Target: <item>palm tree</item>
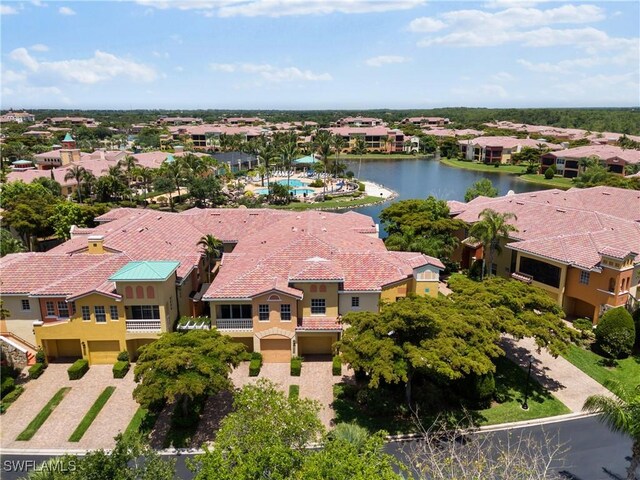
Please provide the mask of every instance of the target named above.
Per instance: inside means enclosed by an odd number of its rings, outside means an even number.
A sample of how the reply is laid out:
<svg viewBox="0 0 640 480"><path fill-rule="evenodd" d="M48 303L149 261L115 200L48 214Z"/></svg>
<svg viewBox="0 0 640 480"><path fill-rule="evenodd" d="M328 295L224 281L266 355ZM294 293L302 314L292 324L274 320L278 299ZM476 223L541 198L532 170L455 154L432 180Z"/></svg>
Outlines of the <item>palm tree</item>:
<svg viewBox="0 0 640 480"><path fill-rule="evenodd" d="M223 242L218 239L210 234L208 234L201 237L197 244L197 245L202 247L202 252L205 256L207 260L207 275L208 283L212 282L211 281L211 274L212 266L216 259L220 257L222 253Z"/></svg>
<svg viewBox="0 0 640 480"><path fill-rule="evenodd" d="M69 169L65 175L64 180L68 180L72 179L76 181L77 185L78 199L79 203L82 203L81 190L81 183L83 180L87 171L83 166L77 165L72 165Z"/></svg>
<svg viewBox="0 0 640 480"><path fill-rule="evenodd" d="M287 135L285 142L281 144L280 149L283 167L287 170L287 191L289 188L290 178L290 174L293 163L298 153L297 140L297 136L295 133L291 135Z"/></svg>
<svg viewBox="0 0 640 480"><path fill-rule="evenodd" d="M0 257L4 256L8 254L24 252L26 249L23 243L18 239L12 236L8 229L0 228Z"/></svg>
<svg viewBox="0 0 640 480"><path fill-rule="evenodd" d="M517 220L516 215L510 212L500 213L486 207L478 216L479 221L472 225L469 235L482 243L484 248L484 252L488 252L489 256L488 261L485 266L487 271L487 275L491 276L491 267L493 263L494 252L501 253L502 249L499 243L500 239L507 239L510 233L518 231L516 227L508 223L509 219Z"/></svg>
<svg viewBox="0 0 640 480"><path fill-rule="evenodd" d="M582 410L593 413L600 413L599 419L609 427L612 431L621 433L630 436L632 440L632 447L631 460L627 472L627 480L632 480L636 479L635 473L640 466L640 383L632 393L618 382L606 382L605 386L615 394L615 398L602 395L594 395L587 397Z"/></svg>
<svg viewBox="0 0 640 480"><path fill-rule="evenodd" d="M106 181L107 181L111 191L111 193L118 196L118 198L122 198L123 194L127 188L127 178L123 171L121 170L119 165L113 165L108 167L107 175L105 177Z"/></svg>
<svg viewBox="0 0 640 480"><path fill-rule="evenodd" d="M335 134L333 138L333 144L335 151L336 156L336 160L334 163L334 174L338 177L338 171L339 157L346 145L345 138L340 135Z"/></svg>
<svg viewBox="0 0 640 480"><path fill-rule="evenodd" d="M332 134L325 130L321 130L316 137L314 141L316 151L320 155L322 163L324 164L325 176L326 176L327 169L330 155L332 154L333 144ZM326 193L326 178L325 180L324 193Z"/></svg>
<svg viewBox="0 0 640 480"><path fill-rule="evenodd" d="M128 186L131 187L133 183L134 176L134 172L139 163L138 159L130 155L128 155L118 162L118 166L124 169L126 173L127 181Z"/></svg>

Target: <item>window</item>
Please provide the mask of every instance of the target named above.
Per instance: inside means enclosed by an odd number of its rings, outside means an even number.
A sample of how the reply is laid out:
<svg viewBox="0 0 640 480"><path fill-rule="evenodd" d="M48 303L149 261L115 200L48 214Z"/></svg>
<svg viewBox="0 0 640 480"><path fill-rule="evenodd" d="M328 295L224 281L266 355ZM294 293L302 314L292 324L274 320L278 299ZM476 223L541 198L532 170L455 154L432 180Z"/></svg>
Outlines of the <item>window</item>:
<svg viewBox="0 0 640 480"><path fill-rule="evenodd" d="M359 308L360 306L360 299L358 296L355 296L351 297L351 307L354 308Z"/></svg>
<svg viewBox="0 0 640 480"><path fill-rule="evenodd" d="M281 322L282 321L290 321L291 319L291 305L289 304L281 304L280 309Z"/></svg>
<svg viewBox="0 0 640 480"><path fill-rule="evenodd" d="M267 304L260 304L259 307L259 320L262 321L268 321L269 319L269 305Z"/></svg>
<svg viewBox="0 0 640 480"><path fill-rule="evenodd" d="M325 299L311 299L311 314L314 315L325 315L326 311L326 303Z"/></svg>
<svg viewBox="0 0 640 480"><path fill-rule="evenodd" d="M55 314L54 303L51 301L47 301L46 304L46 310L47 316L55 316Z"/></svg>
<svg viewBox="0 0 640 480"><path fill-rule="evenodd" d="M560 281L561 269L551 264L527 257L521 257L520 264L520 272L531 275L535 281L557 288L560 286Z"/></svg>
<svg viewBox="0 0 640 480"><path fill-rule="evenodd" d="M155 298L155 294L154 287L152 286L147 286L146 293L147 291L147 298L151 299Z"/></svg>
<svg viewBox="0 0 640 480"><path fill-rule="evenodd" d="M234 305L220 305L220 318L225 319L252 319L252 306L244 304L236 304Z"/></svg>
<svg viewBox="0 0 640 480"><path fill-rule="evenodd" d="M133 289L131 286L126 286L125 289L125 297L130 299L134 298Z"/></svg>
<svg viewBox="0 0 640 480"><path fill-rule="evenodd" d="M30 305L30 301L27 299L22 299L21 302L22 310L25 311L31 310Z"/></svg>
<svg viewBox="0 0 640 480"><path fill-rule="evenodd" d="M589 284L590 276L590 272L582 271L581 270L579 282L582 284L588 285Z"/></svg>
<svg viewBox="0 0 640 480"><path fill-rule="evenodd" d="M137 286L136 289L136 298L140 299L144 298L144 290L142 286Z"/></svg>
<svg viewBox="0 0 640 480"><path fill-rule="evenodd" d="M131 306L131 311L132 319L143 319L160 320L159 305L141 305L139 306Z"/></svg>
<svg viewBox="0 0 640 480"><path fill-rule="evenodd" d="M58 316L64 318L69 318L69 309L68 304L64 301L60 301L57 303L58 311Z"/></svg>
<svg viewBox="0 0 640 480"><path fill-rule="evenodd" d="M119 320L119 314L117 306L110 306L110 316L112 321L115 320Z"/></svg>
<svg viewBox="0 0 640 480"><path fill-rule="evenodd" d="M91 320L90 312L90 308L87 306L82 306L81 309L82 315L82 319L83 321L87 321Z"/></svg>
<svg viewBox="0 0 640 480"><path fill-rule="evenodd" d="M104 323L106 322L106 318L105 307L103 306L94 306L94 311L96 319L96 323Z"/></svg>

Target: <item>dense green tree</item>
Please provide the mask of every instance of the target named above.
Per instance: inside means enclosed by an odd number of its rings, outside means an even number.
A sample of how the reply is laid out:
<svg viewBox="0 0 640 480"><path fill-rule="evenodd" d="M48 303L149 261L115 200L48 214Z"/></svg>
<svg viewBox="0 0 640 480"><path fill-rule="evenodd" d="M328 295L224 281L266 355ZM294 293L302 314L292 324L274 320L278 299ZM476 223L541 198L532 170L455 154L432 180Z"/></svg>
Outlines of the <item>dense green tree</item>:
<svg viewBox="0 0 640 480"><path fill-rule="evenodd" d="M609 383L605 385L614 393L615 397L600 395L593 395L588 397L583 406L583 410L592 413L599 413L599 419L607 425L612 431L621 433L632 438L631 460L627 472L627 480L635 480L637 471L640 467L640 383L633 392L626 391L620 383Z"/></svg>
<svg viewBox="0 0 640 480"><path fill-rule="evenodd" d="M32 251L34 247L34 237L42 237L50 235L52 231L49 220L56 205L60 199L52 195L50 191L39 183L24 184L23 182L13 182L4 186L2 197L3 218L7 225L17 231L24 243Z"/></svg>
<svg viewBox="0 0 640 480"><path fill-rule="evenodd" d="M526 173L535 173L538 169L540 165L540 159L543 152L541 149L530 147L525 147L519 152L517 152L512 155L512 162L515 164L524 164L527 168Z"/></svg>
<svg viewBox="0 0 640 480"><path fill-rule="evenodd" d="M306 445L318 439L323 429L322 425L318 417L319 405L315 401L299 398L288 398L274 383L261 378L255 385L246 385L235 395L233 412L223 419L212 449L206 449L204 454L196 457L192 465L196 480L248 480L268 478L273 479L289 479L301 468L307 453Z"/></svg>
<svg viewBox="0 0 640 480"><path fill-rule="evenodd" d="M233 388L229 376L231 370L239 364L244 346L231 340L231 338L214 330L192 330L185 333L177 332L164 333L155 341L140 348L140 353L134 370L135 380L138 384L133 393L135 400L145 407L164 401L178 401L183 415L187 414L191 401L204 395L213 395L221 391Z"/></svg>
<svg viewBox="0 0 640 480"><path fill-rule="evenodd" d="M18 239L13 236L8 230L4 228L0 228L0 257L13 253L17 253L24 252L26 249L23 243Z"/></svg>
<svg viewBox="0 0 640 480"><path fill-rule="evenodd" d="M289 190L286 185L284 185L277 183L272 183L269 187L269 196L272 201L277 204L285 204L289 203L290 199L290 195Z"/></svg>
<svg viewBox="0 0 640 480"><path fill-rule="evenodd" d="M427 154L434 154L438 147L437 137L430 135L421 134L419 135L420 141L420 152Z"/></svg>
<svg viewBox="0 0 640 480"><path fill-rule="evenodd" d="M488 197L492 198L498 196L498 191L490 180L486 178L484 178L471 185L467 190L464 197L465 202L468 202L480 196Z"/></svg>
<svg viewBox="0 0 640 480"><path fill-rule="evenodd" d="M439 144L440 153L442 157L455 159L460 156L460 147L458 141L455 137L444 137L440 139Z"/></svg>
<svg viewBox="0 0 640 480"><path fill-rule="evenodd" d="M630 313L623 307L618 307L606 311L599 320L595 333L597 347L608 356L614 359L627 357L631 354L635 341L636 335L634 321Z"/></svg>
<svg viewBox="0 0 640 480"><path fill-rule="evenodd" d="M82 204L81 184L84 179L86 175L87 171L83 166L79 165L72 165L69 169L65 175L64 180L75 180L77 184L77 189L78 201Z"/></svg>
<svg viewBox="0 0 640 480"><path fill-rule="evenodd" d="M188 189L188 194L194 201L196 207L213 207L224 204L226 198L222 192L222 188L218 179L213 175L201 177L191 177L185 182Z"/></svg>
<svg viewBox="0 0 640 480"><path fill-rule="evenodd" d="M454 234L466 226L461 220L451 219L446 201L439 200L431 196L426 199L414 199L395 202L380 212L380 219L383 226L389 235L385 242L391 249L405 250L409 244L421 245L419 252L441 258L449 256L455 249L460 242ZM410 235L414 240L405 238Z"/></svg>
<svg viewBox="0 0 640 480"><path fill-rule="evenodd" d="M79 205L68 201L57 203L54 209L53 214L50 218L50 222L57 237L64 240L68 240L70 237L70 229L72 225L81 226L86 226L85 221L85 217L82 209Z"/></svg>
<svg viewBox="0 0 640 480"><path fill-rule="evenodd" d="M152 148L156 149L160 147L160 130L152 127L144 127L136 137L135 143L143 148Z"/></svg>
<svg viewBox="0 0 640 480"><path fill-rule="evenodd" d="M471 226L469 232L470 236L480 241L483 245L484 252L488 253L488 258L485 265L487 276L491 276L494 256L497 251L498 254L503 250L499 242L508 238L510 233L518 231L516 227L510 224L509 220L517 220L516 215L508 212L500 213L488 208L482 210L478 216L479 220Z"/></svg>
<svg viewBox="0 0 640 480"><path fill-rule="evenodd" d="M61 197L61 185L51 177L39 177L34 179L32 183L38 183L42 185L49 190L54 197Z"/></svg>

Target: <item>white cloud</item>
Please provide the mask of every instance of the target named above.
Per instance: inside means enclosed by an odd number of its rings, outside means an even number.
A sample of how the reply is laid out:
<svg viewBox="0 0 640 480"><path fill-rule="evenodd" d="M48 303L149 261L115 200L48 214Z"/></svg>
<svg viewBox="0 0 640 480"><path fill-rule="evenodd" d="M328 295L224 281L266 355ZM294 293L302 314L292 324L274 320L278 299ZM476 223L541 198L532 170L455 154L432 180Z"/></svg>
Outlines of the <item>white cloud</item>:
<svg viewBox="0 0 640 480"><path fill-rule="evenodd" d="M557 92L559 99L573 102L580 101L585 105L589 105L589 102L585 103L585 99L596 99L601 103L623 103L630 104L637 103L638 93L640 87L639 72L629 72L631 73L613 74L598 74L590 76L586 75L579 77L572 77L570 82L556 84L551 86L553 91Z"/></svg>
<svg viewBox="0 0 640 480"><path fill-rule="evenodd" d="M74 59L55 61L44 61L40 62L31 56L25 48L19 48L12 51L9 55L11 59L27 68L31 73L36 73L40 76L50 76L59 78L66 81L87 84L93 84L119 77L126 77L135 81L149 82L157 78L156 72L150 67L127 59L121 58L109 53L96 50L93 57L86 59Z"/></svg>
<svg viewBox="0 0 640 480"><path fill-rule="evenodd" d="M44 3L40 0L32 0L31 3L33 5L37 7L47 7L48 5Z"/></svg>
<svg viewBox="0 0 640 480"><path fill-rule="evenodd" d="M492 75L491 78L493 81L500 82L506 82L511 81L515 78L510 73L502 71Z"/></svg>
<svg viewBox="0 0 640 480"><path fill-rule="evenodd" d="M0 15L14 15L20 13L17 9L12 6L6 5L0 5Z"/></svg>
<svg viewBox="0 0 640 480"><path fill-rule="evenodd" d="M328 81L332 80L331 74L325 73L318 74L308 70L303 70L297 67L278 67L268 64L239 63L229 64L213 63L209 66L212 70L227 73L240 73L255 74L259 76L264 80L275 83L301 81Z"/></svg>
<svg viewBox="0 0 640 480"><path fill-rule="evenodd" d="M252 17L261 16L275 17L301 15L317 15L337 13L350 14L382 12L411 9L424 4L427 0L333 0L329 1L325 0L221 0L217 1L205 0L135 0L139 4L164 10L171 8L182 10L195 10L207 16L229 17L240 16Z"/></svg>
<svg viewBox="0 0 640 480"><path fill-rule="evenodd" d="M381 55L383 56L378 56L370 58L365 61L365 64L372 67L380 67L384 65L391 64L396 64L405 63L411 60L407 57L392 55Z"/></svg>
<svg viewBox="0 0 640 480"><path fill-rule="evenodd" d="M5 84L23 82L26 80L26 74L23 72L16 72L12 70L8 69L2 71L2 83Z"/></svg>
<svg viewBox="0 0 640 480"><path fill-rule="evenodd" d="M154 57L159 58L163 58L168 59L170 56L168 52L163 52L153 51L152 54Z"/></svg>
<svg viewBox="0 0 640 480"><path fill-rule="evenodd" d="M47 45L43 44L35 44L28 48L30 49L28 50L40 52L45 52L49 51L49 47Z"/></svg>
<svg viewBox="0 0 640 480"><path fill-rule="evenodd" d="M409 23L408 30L414 32L435 32L444 29L447 25L443 21L429 17L421 17L413 20Z"/></svg>
<svg viewBox="0 0 640 480"><path fill-rule="evenodd" d="M62 15L69 16L76 15L76 12L72 9L68 7L64 6L58 9L58 12Z"/></svg>

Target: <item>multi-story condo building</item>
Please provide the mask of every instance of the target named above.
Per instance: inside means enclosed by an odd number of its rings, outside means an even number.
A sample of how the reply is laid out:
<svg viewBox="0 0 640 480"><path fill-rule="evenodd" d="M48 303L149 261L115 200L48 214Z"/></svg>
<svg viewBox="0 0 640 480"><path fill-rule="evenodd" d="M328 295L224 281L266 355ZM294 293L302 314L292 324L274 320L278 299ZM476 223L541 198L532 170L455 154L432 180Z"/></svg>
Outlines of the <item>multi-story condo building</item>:
<svg viewBox="0 0 640 480"><path fill-rule="evenodd" d="M367 127L384 126L385 124L382 119L370 117L357 116L355 117L347 117L340 119L335 122L335 125L341 127Z"/></svg>
<svg viewBox="0 0 640 480"><path fill-rule="evenodd" d="M202 124L203 122L202 118L192 117L171 117L163 116L158 119L156 123L159 125L175 125L173 126L181 125L198 124Z"/></svg>
<svg viewBox="0 0 640 480"><path fill-rule="evenodd" d="M448 118L438 117L426 117L422 116L420 117L412 117L406 118L401 121L402 124L410 124L422 128L441 127L449 124L450 122Z"/></svg>
<svg viewBox="0 0 640 480"><path fill-rule="evenodd" d="M204 124L200 125L168 127L175 140L179 140L181 136L189 136L193 143L194 148L199 149L213 149L220 146L220 137L223 135L239 135L244 142L269 132L258 126L222 125L218 125Z"/></svg>
<svg viewBox="0 0 640 480"><path fill-rule="evenodd" d="M342 136L345 141L345 150L350 151L355 145L358 138L363 139L368 151L379 151L387 153L398 152L403 152L404 148L405 136L401 130L397 129L391 129L385 126L363 127L353 127L346 126L342 127L331 127L327 129L331 134Z"/></svg>
<svg viewBox="0 0 640 480"><path fill-rule="evenodd" d="M139 346L152 341L161 333L175 330L178 317L210 316L212 326L247 346L248 351L262 351L266 362L288 361L292 355L329 354L342 331L341 317L352 311L377 311L381 302L401 299L412 294L437 296L439 272L444 268L440 260L417 253L387 251L371 218L357 213L294 212L240 209L194 209L181 213L165 213L147 210L119 208L97 218L101 225L95 228L72 228L72 239L48 252L11 254L0 259L3 279L0 292L9 314L0 326L0 330L30 349L41 346L50 359L86 357L92 363L112 363L120 351L127 350L134 359ZM197 242L208 233L224 242L222 260L209 266Z"/></svg>
<svg viewBox="0 0 640 480"><path fill-rule="evenodd" d="M585 161L592 159L606 167L613 173L624 175L626 165L640 165L640 150L626 149L610 145L590 145L573 148L547 153L541 156L541 172L554 165L558 174L564 177L573 178L579 175L585 168Z"/></svg>
<svg viewBox="0 0 640 480"><path fill-rule="evenodd" d="M247 126L259 124L264 124L265 120L261 118L257 117L229 117L221 119L221 122L227 125L234 126Z"/></svg>
<svg viewBox="0 0 640 480"><path fill-rule="evenodd" d="M538 140L526 139L521 139L503 136L482 136L473 139L465 140L461 140L458 142L462 156L466 159L489 164L497 164L510 162L512 154L520 152L525 147L537 148L540 146L553 150L561 149L563 147Z"/></svg>
<svg viewBox="0 0 640 480"><path fill-rule="evenodd" d="M25 111L21 112L18 112L10 110L8 112L0 116L0 123L9 122L22 123L26 123L35 122L35 115L32 114Z"/></svg>
<svg viewBox="0 0 640 480"><path fill-rule="evenodd" d="M640 192L609 187L595 187L586 189L548 190L511 195L495 198L479 197L468 203L449 201L452 216L471 224L478 221L480 212L487 208L503 213L513 213L518 217L510 222L518 229L505 241L501 241L502 253L496 256L490 269L497 275L514 278L540 287L547 291L571 317L590 317L595 323L604 310L615 307L637 302L640 277ZM461 246L454 257L465 269L475 260L483 257L482 246L475 240L468 237L468 231L460 232Z"/></svg>

